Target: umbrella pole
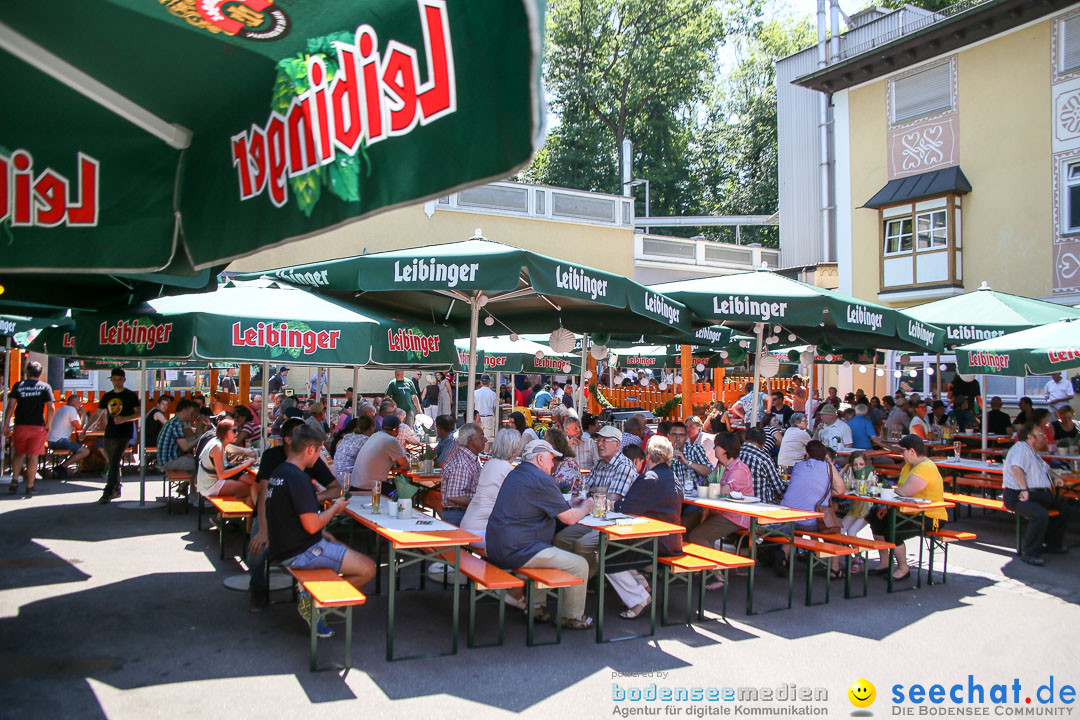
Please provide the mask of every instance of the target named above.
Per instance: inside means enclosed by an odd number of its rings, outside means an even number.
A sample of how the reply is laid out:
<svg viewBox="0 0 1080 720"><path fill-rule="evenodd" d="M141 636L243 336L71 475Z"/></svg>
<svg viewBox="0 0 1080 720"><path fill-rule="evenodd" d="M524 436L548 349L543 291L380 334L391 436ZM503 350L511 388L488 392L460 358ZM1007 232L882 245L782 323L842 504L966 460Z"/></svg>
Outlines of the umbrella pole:
<svg viewBox="0 0 1080 720"><path fill-rule="evenodd" d="M496 382L495 384L497 396L496 409L494 420L494 428L492 440L493 443L494 437L498 432L501 425L501 397L502 373L499 371L496 372Z"/></svg>
<svg viewBox="0 0 1080 720"><path fill-rule="evenodd" d="M815 363L812 361L807 367L807 395L804 407L808 424L808 430L813 434L814 424L813 402L812 399L815 375ZM816 356L816 345L811 350L812 356Z"/></svg>
<svg viewBox="0 0 1080 720"><path fill-rule="evenodd" d="M268 390L269 372L269 362L265 360L262 364L261 376L262 382L262 399L260 412L261 442L261 450L264 451L269 448L268 425L268 405L270 401Z"/></svg>
<svg viewBox="0 0 1080 720"><path fill-rule="evenodd" d="M470 328L469 351L467 386L466 388L467 398L466 414L464 419L464 423L472 423L474 414L474 389L476 370L476 361L478 330L479 310L478 298L481 292L477 291L470 301Z"/></svg>
<svg viewBox="0 0 1080 720"><path fill-rule="evenodd" d="M353 394L352 418L359 418L358 410L359 404L359 392L358 388L359 380L359 366L353 366L353 376L352 380Z"/></svg>
<svg viewBox="0 0 1080 720"><path fill-rule="evenodd" d="M754 361L754 382L752 400L751 423L750 427L756 427L758 420L758 402L760 382L760 365L759 361L762 350L764 326L762 323L757 323L755 327L756 349ZM684 388L686 379L684 377Z"/></svg>
<svg viewBox="0 0 1080 720"><path fill-rule="evenodd" d="M146 418L147 410L146 403L148 391L146 359L140 361L141 366L140 379L140 419L139 424L140 440L139 445L140 467L140 506L145 505L146 465Z"/></svg>
<svg viewBox="0 0 1080 720"><path fill-rule="evenodd" d="M582 334L582 346L580 375L576 395L574 399L579 418L585 413L585 394L584 390L587 380L586 375L588 363L588 356L589 334Z"/></svg>
<svg viewBox="0 0 1080 720"><path fill-rule="evenodd" d="M987 426L988 420L988 404L985 390L986 384L986 375L980 376L980 391L982 410L982 449L985 450L988 448L988 430Z"/></svg>
<svg viewBox="0 0 1080 720"><path fill-rule="evenodd" d="M0 413L3 417L3 423L0 427L0 477L4 476L3 475L6 442L6 431L8 426L9 420L6 414L7 410L8 400L10 369L10 338L5 338L4 366L3 375L3 392L2 407L0 407Z"/></svg>

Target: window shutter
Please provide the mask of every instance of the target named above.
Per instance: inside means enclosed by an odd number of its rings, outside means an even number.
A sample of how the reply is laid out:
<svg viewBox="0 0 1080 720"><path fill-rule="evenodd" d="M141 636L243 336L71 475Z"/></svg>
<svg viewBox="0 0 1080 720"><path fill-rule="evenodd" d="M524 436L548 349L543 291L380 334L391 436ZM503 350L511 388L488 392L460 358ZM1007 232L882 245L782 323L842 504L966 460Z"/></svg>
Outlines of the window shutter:
<svg viewBox="0 0 1080 720"><path fill-rule="evenodd" d="M893 122L898 123L932 113L950 108L952 104L951 85L951 63L944 63L895 81L893 85Z"/></svg>
<svg viewBox="0 0 1080 720"><path fill-rule="evenodd" d="M1075 16L1062 23L1062 32L1063 36L1061 44L1062 50L1062 72L1067 72L1080 67L1080 16Z"/></svg>

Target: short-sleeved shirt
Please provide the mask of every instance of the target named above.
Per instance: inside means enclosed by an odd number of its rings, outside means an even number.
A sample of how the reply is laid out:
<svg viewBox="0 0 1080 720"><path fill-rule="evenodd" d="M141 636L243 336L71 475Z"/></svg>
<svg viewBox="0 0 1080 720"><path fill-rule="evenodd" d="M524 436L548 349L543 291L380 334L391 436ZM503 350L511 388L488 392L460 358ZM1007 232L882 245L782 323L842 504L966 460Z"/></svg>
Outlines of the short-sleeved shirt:
<svg viewBox="0 0 1080 720"><path fill-rule="evenodd" d="M268 383L268 392L271 394L278 394L286 384L286 378L279 373L276 373L269 378Z"/></svg>
<svg viewBox="0 0 1080 720"><path fill-rule="evenodd" d="M434 449L436 456L435 460L444 464L448 461L450 456L454 453L459 446L452 434L448 434L447 436L438 441Z"/></svg>
<svg viewBox="0 0 1080 720"><path fill-rule="evenodd" d="M134 391L124 388L118 392L114 390L106 392L99 401L99 407L106 407L107 422L105 433L105 438L128 439L133 438L133 430L136 424L136 420L120 423L116 423L113 418L135 414L139 404L138 396Z"/></svg>
<svg viewBox="0 0 1080 720"><path fill-rule="evenodd" d="M184 454L176 440L185 438L185 429L183 421L175 416L165 423L158 436L153 440L156 444L159 464L164 465ZM148 435L148 442L151 440Z"/></svg>
<svg viewBox="0 0 1080 720"><path fill-rule="evenodd" d="M283 465L287 459L287 455L284 444L267 450L262 453L259 465L259 470L255 480L260 482L269 479L277 468ZM310 479L314 480L325 488L337 480L328 466L321 457L306 471Z"/></svg>
<svg viewBox="0 0 1080 720"><path fill-rule="evenodd" d="M45 409L47 404L53 401L53 392L51 386L36 379L26 379L16 384L10 391L10 397L14 398L17 402L13 415L15 425L38 426L44 427L45 423Z"/></svg>
<svg viewBox="0 0 1080 720"><path fill-rule="evenodd" d="M407 412L413 412L415 409L412 401L412 397L415 392L415 387L411 381L406 379L398 380L395 379L390 381L385 392L394 400L398 407L403 409Z"/></svg>
<svg viewBox="0 0 1080 720"><path fill-rule="evenodd" d="M245 447L251 447L260 442L262 438L262 427L260 421L253 419L243 425L242 430L247 432L248 435L245 441Z"/></svg>
<svg viewBox="0 0 1080 720"><path fill-rule="evenodd" d="M389 471L394 467L396 460L405 457L405 453L396 437L381 431L376 433L366 442L357 455L351 477L352 484L359 487L359 483L364 480L379 483L387 480Z"/></svg>
<svg viewBox="0 0 1080 720"><path fill-rule="evenodd" d="M1026 488L1031 489L1049 489L1052 485L1048 464L1040 457L1036 453L1026 441L1019 441L1012 446L1005 457L1003 471L1003 486L1008 489L1022 490L1012 474L1012 467L1018 467L1024 472Z"/></svg>
<svg viewBox="0 0 1080 720"><path fill-rule="evenodd" d="M992 434L1011 434L1011 421L1009 415L1000 410L991 409L988 413L987 422L988 432Z"/></svg>
<svg viewBox="0 0 1080 720"><path fill-rule="evenodd" d="M319 512L319 505L314 487L308 474L295 465L287 462L280 465L269 478L266 496L266 512L270 559L277 562L289 559L305 551L321 539L321 532L309 533L303 526L299 515Z"/></svg>
<svg viewBox="0 0 1080 720"><path fill-rule="evenodd" d="M930 435L930 428L927 421L916 415L911 421L909 425L909 430L910 434L918 434L914 431L916 427L921 427L924 432L924 439L929 439Z"/></svg>
<svg viewBox="0 0 1080 720"><path fill-rule="evenodd" d="M850 446L853 442L852 431L845 421L837 419L834 423L827 425L822 424L817 431L819 441L827 446L831 446L831 439L838 436L843 446Z"/></svg>
<svg viewBox="0 0 1080 720"><path fill-rule="evenodd" d="M441 493L443 500L443 509L453 509L457 507L449 503L449 498L460 497L472 498L476 491L481 469L478 457L466 447L462 446L453 454L442 469Z"/></svg>
<svg viewBox="0 0 1080 720"><path fill-rule="evenodd" d="M539 408L546 408L552 401L552 395L545 390L541 390L534 398L534 407Z"/></svg>
<svg viewBox="0 0 1080 720"><path fill-rule="evenodd" d="M805 446L812 438L807 431L797 427L793 427L785 431L779 451L778 464L785 467L790 467L806 458Z"/></svg>
<svg viewBox="0 0 1080 720"><path fill-rule="evenodd" d="M164 423L156 419L156 415L162 412L156 407L148 412L144 419L145 425L146 438L148 444L156 444L156 441L161 431L168 420Z"/></svg>
<svg viewBox="0 0 1080 720"><path fill-rule="evenodd" d="M596 487L607 487L609 493L625 496L638 474L632 463L623 453L619 451L610 461L598 460L586 481L586 489L592 489Z"/></svg>
<svg viewBox="0 0 1080 720"><path fill-rule="evenodd" d="M511 569L523 566L538 553L552 546L555 529L555 517L570 508L553 478L529 462L523 462L506 475L488 521L485 544L489 561L502 568Z"/></svg>
<svg viewBox="0 0 1080 720"><path fill-rule="evenodd" d="M476 411L483 417L495 415L498 403L498 397L494 390L487 386L483 386L474 392L474 406Z"/></svg>
<svg viewBox="0 0 1080 720"><path fill-rule="evenodd" d="M690 464L711 465L703 447L697 444L685 442L682 449L683 455L686 459L686 464L673 458L670 462L670 469L675 478L678 494L682 496L688 481L697 486L706 476L700 475Z"/></svg>
<svg viewBox="0 0 1080 720"><path fill-rule="evenodd" d="M75 427L80 421L79 414L75 407L65 404L55 412L48 439L50 443L60 440L69 440Z"/></svg>
<svg viewBox="0 0 1080 720"><path fill-rule="evenodd" d="M866 450L872 449L872 438L876 433L873 423L868 417L856 415L848 423L852 438L852 445L856 448Z"/></svg>

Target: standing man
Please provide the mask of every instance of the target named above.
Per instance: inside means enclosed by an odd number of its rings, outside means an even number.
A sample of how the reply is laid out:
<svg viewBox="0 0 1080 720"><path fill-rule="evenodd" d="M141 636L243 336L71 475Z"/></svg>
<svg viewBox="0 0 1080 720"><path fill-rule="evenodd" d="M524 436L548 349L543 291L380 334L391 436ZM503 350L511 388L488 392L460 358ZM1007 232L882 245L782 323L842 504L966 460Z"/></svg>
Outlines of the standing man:
<svg viewBox="0 0 1080 720"><path fill-rule="evenodd" d="M1061 372L1051 372L1051 378L1045 386L1045 397L1051 408L1054 412L1061 407L1069 405L1071 400L1074 396L1074 390L1071 382L1067 376L1063 376Z"/></svg>
<svg viewBox="0 0 1080 720"><path fill-rule="evenodd" d="M82 430L84 417L81 397L73 392L68 397L65 405L58 409L54 415L49 434L48 445L51 450L68 450L68 456L64 461L54 468L54 477L65 477L69 465L76 467L76 473L80 462L89 455L89 448L72 439L72 433Z"/></svg>
<svg viewBox="0 0 1080 720"><path fill-rule="evenodd" d="M103 505L120 496L121 489L120 474L120 464L124 453L134 434L139 417L139 400L137 394L124 386L126 375L122 368L116 366L109 376L114 389L101 396L98 407L91 424L103 413L106 417L106 424L103 447L108 463L107 481L102 495L98 502Z"/></svg>
<svg viewBox="0 0 1080 720"><path fill-rule="evenodd" d="M26 472L26 496L33 495L39 457L43 454L52 423L54 411L52 387L40 380L42 365L35 361L30 361L25 368L26 379L19 382L10 391L5 417L14 417L12 476L9 493L16 493L19 479L25 464Z"/></svg>
<svg viewBox="0 0 1080 720"><path fill-rule="evenodd" d="M223 375L221 375L218 382L219 384L219 391L224 393L233 394L237 393L237 384L233 374L235 371L231 369L226 369Z"/></svg>
<svg viewBox="0 0 1080 720"><path fill-rule="evenodd" d="M398 407L407 412L406 424L412 426L415 420L415 414L420 411L420 403L413 383L405 378L404 370L394 370L394 379L388 385L385 394L389 396Z"/></svg>
<svg viewBox="0 0 1080 720"><path fill-rule="evenodd" d="M491 387L491 377L485 374L481 378L481 387L474 392L474 408L479 415L484 437L490 440L494 440L495 430L495 417L498 407L498 398L496 393Z"/></svg>
<svg viewBox="0 0 1080 720"><path fill-rule="evenodd" d="M278 372L271 376L268 382L268 391L272 394L280 393L287 384L287 376L290 369L286 366L283 365L278 368Z"/></svg>
<svg viewBox="0 0 1080 720"><path fill-rule="evenodd" d="M317 367L308 382L309 396L313 398L322 398L327 394L328 386L328 376L325 370Z"/></svg>

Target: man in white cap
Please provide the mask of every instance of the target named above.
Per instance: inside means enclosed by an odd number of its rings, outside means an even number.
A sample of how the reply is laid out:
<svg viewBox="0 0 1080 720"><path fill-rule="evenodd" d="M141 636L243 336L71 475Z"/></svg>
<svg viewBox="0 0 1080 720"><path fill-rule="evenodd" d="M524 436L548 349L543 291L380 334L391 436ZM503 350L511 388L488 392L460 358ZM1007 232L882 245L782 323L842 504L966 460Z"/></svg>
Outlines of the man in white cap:
<svg viewBox="0 0 1080 720"><path fill-rule="evenodd" d="M522 567L559 569L586 580L588 576L588 565L583 557L552 546L556 518L571 527L592 512L592 499L576 499L571 507L562 496L556 482L551 476L556 457L562 457L546 440L534 440L526 445L522 452L522 462L506 476L488 520L486 535L486 549L489 561L500 567L511 570ZM561 621L563 628L586 629L592 626L593 619L585 615L586 584L566 588ZM542 622L551 619L545 608L537 608L534 612ZM520 591L511 591L513 598L520 601Z"/></svg>
<svg viewBox="0 0 1080 720"><path fill-rule="evenodd" d="M585 491L589 492L595 488L607 488L607 501L612 505L625 495L639 474L633 464L621 451L622 434L616 427L608 425L601 428L595 437L598 459L591 472L585 479ZM597 555L599 543L599 531L583 526L575 526L571 525L559 532L555 538L555 546L584 557L589 564L589 578L596 574L598 568Z"/></svg>

